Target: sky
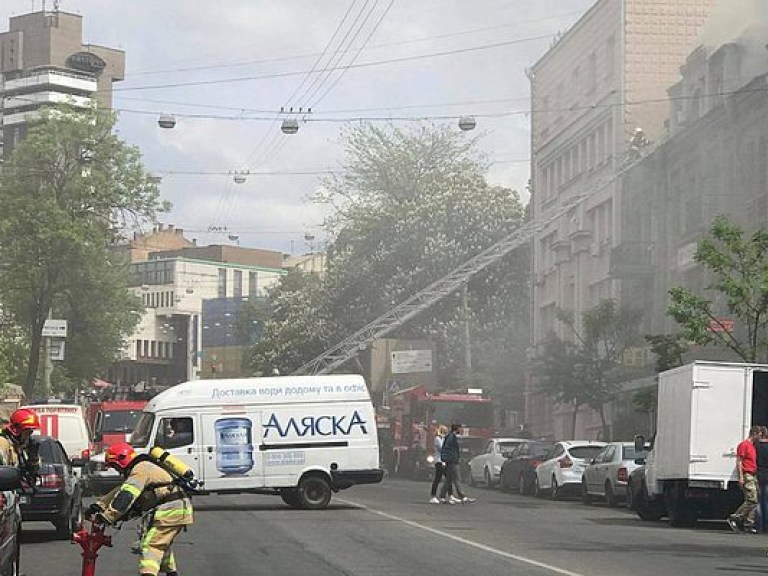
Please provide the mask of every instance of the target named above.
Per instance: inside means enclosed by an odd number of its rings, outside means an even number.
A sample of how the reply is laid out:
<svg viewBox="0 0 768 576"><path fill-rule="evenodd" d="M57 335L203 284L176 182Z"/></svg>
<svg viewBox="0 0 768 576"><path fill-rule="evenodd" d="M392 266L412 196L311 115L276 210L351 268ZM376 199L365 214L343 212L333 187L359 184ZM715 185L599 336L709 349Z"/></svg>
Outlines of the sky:
<svg viewBox="0 0 768 576"><path fill-rule="evenodd" d="M187 237L201 244L232 244L298 254L317 249L325 238L321 227L325 209L311 202L325 171L338 170L343 159L340 131L364 117L405 127L423 117L457 126L459 116L475 116L481 147L492 162L488 180L523 192L529 175L530 99L526 69L545 53L557 32L567 30L595 0L258 0L60 0L60 10L83 15L84 42L126 50L126 79L115 85L114 106L119 112L118 130L122 138L141 149L147 170L162 177L161 193L174 207L160 221L183 228ZM0 30L7 30L9 16L41 9L41 0L1 0ZM283 120L291 116L299 119L299 133L285 136L279 129ZM159 114L172 114L178 122L172 131L157 127ZM281 110L313 108L311 114L289 115ZM244 183L234 183L234 172L248 172Z"/></svg>

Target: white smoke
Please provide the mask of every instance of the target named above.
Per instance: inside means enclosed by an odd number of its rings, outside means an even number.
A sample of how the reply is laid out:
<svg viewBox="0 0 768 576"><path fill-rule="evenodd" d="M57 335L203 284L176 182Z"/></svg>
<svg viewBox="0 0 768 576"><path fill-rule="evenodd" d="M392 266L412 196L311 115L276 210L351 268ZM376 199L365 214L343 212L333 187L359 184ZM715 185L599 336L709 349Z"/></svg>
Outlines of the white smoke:
<svg viewBox="0 0 768 576"><path fill-rule="evenodd" d="M717 0L700 34L699 43L713 49L719 48L722 44L735 41L751 28L768 28L768 0ZM763 39L763 45L768 42L768 38Z"/></svg>

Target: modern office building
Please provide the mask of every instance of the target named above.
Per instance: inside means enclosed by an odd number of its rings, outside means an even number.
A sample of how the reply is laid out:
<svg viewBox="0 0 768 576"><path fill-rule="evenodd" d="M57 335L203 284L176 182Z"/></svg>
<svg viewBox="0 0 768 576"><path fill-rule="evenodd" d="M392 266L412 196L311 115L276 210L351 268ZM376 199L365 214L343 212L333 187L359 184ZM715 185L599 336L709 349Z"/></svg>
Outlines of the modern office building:
<svg viewBox="0 0 768 576"><path fill-rule="evenodd" d="M665 135L668 115L667 89L680 78L680 67L697 42L698 35L716 0L598 0L571 29L554 41L551 47L530 70L532 105L532 216L548 225L533 238L532 293L533 355L550 332L568 337L556 319L558 309L573 311L577 319L601 300L619 297L616 281L610 272L611 256L619 238L616 176L626 163L629 142L638 127L651 142ZM526 396L526 417L533 434L563 437L571 432L572 407L557 407L530 379ZM593 437L600 427L598 418L586 410L576 432ZM589 194L589 198L557 217L578 195Z"/></svg>
<svg viewBox="0 0 768 576"><path fill-rule="evenodd" d="M25 136L28 124L38 113L41 106L66 102L76 106L89 106L94 100L104 107L111 107L113 83L124 79L125 53L120 50L84 43L82 32L82 16L57 10L35 12L10 18L9 29L0 34L0 94L2 98L0 139L4 145L1 157L7 158L16 144Z"/></svg>

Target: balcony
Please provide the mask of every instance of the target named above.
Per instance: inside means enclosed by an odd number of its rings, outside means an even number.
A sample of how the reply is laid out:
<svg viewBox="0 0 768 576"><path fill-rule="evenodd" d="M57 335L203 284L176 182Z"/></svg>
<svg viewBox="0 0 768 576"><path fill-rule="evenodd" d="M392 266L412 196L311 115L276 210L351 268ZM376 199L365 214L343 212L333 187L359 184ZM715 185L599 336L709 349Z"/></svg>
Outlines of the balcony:
<svg viewBox="0 0 768 576"><path fill-rule="evenodd" d="M4 89L6 93L17 92L27 93L39 89L46 87L50 87L66 89L86 93L91 93L96 92L98 86L95 78L85 75L76 74L69 71L57 70L42 70L25 77L5 81Z"/></svg>
<svg viewBox="0 0 768 576"><path fill-rule="evenodd" d="M573 254L577 254L583 252L588 252L590 249L592 241L592 234L591 230L582 229L573 231L569 236L571 240Z"/></svg>
<svg viewBox="0 0 768 576"><path fill-rule="evenodd" d="M90 97L78 96L52 91L44 91L36 93L27 94L20 96L13 96L5 98L4 103L5 114L12 114L14 109L19 108L26 108L46 104L68 103L74 106L85 108L89 107L92 101Z"/></svg>
<svg viewBox="0 0 768 576"><path fill-rule="evenodd" d="M611 250L610 258L609 275L614 278L626 278L647 276L653 274L655 270L654 261L654 244L647 242L636 242L628 241L620 244Z"/></svg>
<svg viewBox="0 0 768 576"><path fill-rule="evenodd" d="M559 241L552 244L551 247L555 253L554 257L554 261L556 265L562 264L570 261L571 257L571 243L567 241Z"/></svg>

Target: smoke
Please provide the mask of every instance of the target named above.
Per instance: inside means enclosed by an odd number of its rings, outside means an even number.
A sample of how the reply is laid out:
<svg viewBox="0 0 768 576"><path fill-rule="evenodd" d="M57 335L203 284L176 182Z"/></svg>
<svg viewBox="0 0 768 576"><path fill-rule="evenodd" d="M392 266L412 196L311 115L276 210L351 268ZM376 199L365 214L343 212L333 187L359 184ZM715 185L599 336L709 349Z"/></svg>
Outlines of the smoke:
<svg viewBox="0 0 768 576"><path fill-rule="evenodd" d="M766 47L768 40L768 0L717 0L699 36L699 43L713 51L727 43L737 44L741 46L741 55L738 75L734 74L730 81L736 83L728 88L734 89L743 86L757 76L768 72L768 51Z"/></svg>
<svg viewBox="0 0 768 576"><path fill-rule="evenodd" d="M739 38L747 31L752 28L765 30L768 26L768 0L717 0L706 23L703 27L699 39L699 43L715 49L728 42L732 42ZM768 38L763 38L763 45L767 42Z"/></svg>

